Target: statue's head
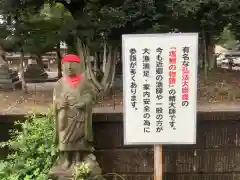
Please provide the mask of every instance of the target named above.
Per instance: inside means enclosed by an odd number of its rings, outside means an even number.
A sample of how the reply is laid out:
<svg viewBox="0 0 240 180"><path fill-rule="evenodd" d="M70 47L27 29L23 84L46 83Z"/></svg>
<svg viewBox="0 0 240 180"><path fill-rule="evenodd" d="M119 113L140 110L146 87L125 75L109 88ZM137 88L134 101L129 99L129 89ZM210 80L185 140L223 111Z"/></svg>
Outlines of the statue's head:
<svg viewBox="0 0 240 180"><path fill-rule="evenodd" d="M63 74L67 76L72 76L76 75L80 73L80 58L76 55L72 54L69 54L65 55L62 59L62 64Z"/></svg>

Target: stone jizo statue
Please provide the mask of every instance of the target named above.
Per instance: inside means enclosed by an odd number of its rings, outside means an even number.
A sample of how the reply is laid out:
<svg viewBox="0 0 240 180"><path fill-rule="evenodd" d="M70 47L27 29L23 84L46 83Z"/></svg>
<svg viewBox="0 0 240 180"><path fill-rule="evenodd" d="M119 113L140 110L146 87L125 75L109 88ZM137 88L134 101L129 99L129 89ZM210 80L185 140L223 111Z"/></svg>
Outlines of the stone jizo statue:
<svg viewBox="0 0 240 180"><path fill-rule="evenodd" d="M56 142L60 151L60 156L57 165L51 170L50 175L56 179L65 179L62 176L70 173L77 164L81 164L83 161L88 163L93 176L98 174L99 178L96 179L102 180L101 173L101 169L98 164L94 155L91 153L93 149L92 143L93 139L92 128L92 106L96 96L96 91L93 85L87 78L84 71L81 70L80 59L77 55L69 54L64 56L62 60L63 76L57 83L54 89L53 101L55 116L56 114Z"/></svg>

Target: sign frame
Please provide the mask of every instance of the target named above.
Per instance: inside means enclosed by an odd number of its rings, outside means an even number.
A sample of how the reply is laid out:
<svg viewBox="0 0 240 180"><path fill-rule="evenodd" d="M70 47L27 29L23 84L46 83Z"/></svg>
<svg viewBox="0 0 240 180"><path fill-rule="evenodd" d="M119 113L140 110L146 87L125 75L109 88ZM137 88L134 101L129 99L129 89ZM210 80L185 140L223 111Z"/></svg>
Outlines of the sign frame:
<svg viewBox="0 0 240 180"><path fill-rule="evenodd" d="M198 61L198 33L165 33L161 34L126 34L122 35L122 57L123 69L122 67L123 73L123 99L123 112L124 120L123 118L124 128L123 127L124 135L124 145L151 145L156 144L154 145L160 144L158 145L167 144L195 144L196 142L196 138L197 114L196 110L197 108L197 92L195 93L195 97L196 101L195 105L191 105L195 107L195 119L192 120L195 121L195 125L193 139L195 139L195 142L185 143L184 143L178 142L180 143L172 142L148 142L144 143L140 142L134 142L136 143L131 142L129 143L126 138L126 112L127 110L125 104L128 100L127 98L126 100L126 87L125 88L126 80L124 76L125 76L127 68L125 68L126 66L125 52L126 40L127 38L136 37L140 37L138 38L145 37L156 37L156 38L169 36L167 37L176 36L174 37L179 36L194 36L196 39L196 47L195 52L196 52L194 60L196 60ZM197 71L198 63L198 62L195 62L196 69L195 70L194 77L195 78L197 83L197 76L198 69ZM197 84L196 82L195 84L195 88L197 91Z"/></svg>

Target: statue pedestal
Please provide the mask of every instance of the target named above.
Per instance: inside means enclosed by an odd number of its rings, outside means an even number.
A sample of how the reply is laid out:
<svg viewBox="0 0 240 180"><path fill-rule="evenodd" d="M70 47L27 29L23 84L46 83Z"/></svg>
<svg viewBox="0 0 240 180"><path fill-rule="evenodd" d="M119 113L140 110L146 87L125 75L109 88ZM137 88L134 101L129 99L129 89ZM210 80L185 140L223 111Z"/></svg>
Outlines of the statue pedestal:
<svg viewBox="0 0 240 180"><path fill-rule="evenodd" d="M19 78L18 73L9 69L8 65L5 61L1 60L0 61L0 89L6 90L10 90L21 89L21 82Z"/></svg>
<svg viewBox="0 0 240 180"><path fill-rule="evenodd" d="M83 163L87 165L90 171L89 175L83 180L105 180L103 176L102 175L102 171L97 161L96 162L96 157L92 154L90 154L84 158ZM74 166L70 166L72 167L68 169L65 169L61 168L61 164L52 168L49 173L49 178L52 180L72 180L74 179L73 174L74 170Z"/></svg>
<svg viewBox="0 0 240 180"><path fill-rule="evenodd" d="M52 169L49 173L49 178L52 180L72 180L73 176L72 175L73 169L65 170L64 170L59 167L60 168L56 167Z"/></svg>

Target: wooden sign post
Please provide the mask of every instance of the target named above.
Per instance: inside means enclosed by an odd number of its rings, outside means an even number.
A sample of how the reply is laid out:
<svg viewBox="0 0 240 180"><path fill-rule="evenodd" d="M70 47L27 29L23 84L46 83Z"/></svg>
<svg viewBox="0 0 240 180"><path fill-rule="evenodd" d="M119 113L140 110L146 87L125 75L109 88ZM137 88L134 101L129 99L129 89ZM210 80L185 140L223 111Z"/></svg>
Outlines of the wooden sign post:
<svg viewBox="0 0 240 180"><path fill-rule="evenodd" d="M163 170L163 166L162 151L162 145L154 145L154 180L162 180Z"/></svg>

